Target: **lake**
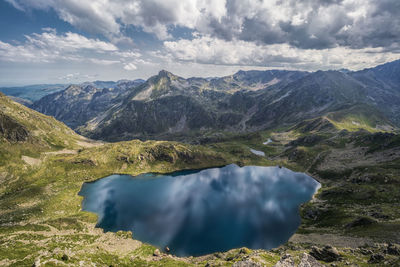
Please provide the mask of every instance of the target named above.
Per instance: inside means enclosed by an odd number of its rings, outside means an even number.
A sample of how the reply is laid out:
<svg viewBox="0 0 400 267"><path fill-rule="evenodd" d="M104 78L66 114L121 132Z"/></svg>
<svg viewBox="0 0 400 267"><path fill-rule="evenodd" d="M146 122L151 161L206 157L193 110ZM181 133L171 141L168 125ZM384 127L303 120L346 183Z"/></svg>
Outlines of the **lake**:
<svg viewBox="0 0 400 267"><path fill-rule="evenodd" d="M168 246L173 254L180 256L195 256L242 247L257 249L270 249L285 243L294 233L300 224L299 205L310 200L320 185L317 181L304 173L294 172L286 168L250 166L240 167L233 164L224 167L199 170L181 171L168 174L144 174L134 177L127 175L114 175L89 183L84 183L79 194L84 197L82 204L84 210L98 214L98 226L106 231L129 230L133 232L133 238L162 248Z"/></svg>

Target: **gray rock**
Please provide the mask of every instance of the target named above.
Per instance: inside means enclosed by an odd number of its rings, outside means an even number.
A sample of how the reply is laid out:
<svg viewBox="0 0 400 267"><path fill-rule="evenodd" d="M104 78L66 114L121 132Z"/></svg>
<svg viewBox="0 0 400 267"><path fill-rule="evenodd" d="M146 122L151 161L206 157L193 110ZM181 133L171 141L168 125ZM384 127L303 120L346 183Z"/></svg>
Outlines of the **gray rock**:
<svg viewBox="0 0 400 267"><path fill-rule="evenodd" d="M4 138L8 141L12 143L20 142L24 142L27 141L30 136L30 133L28 129L23 125L13 118L12 118L5 114L0 111L0 140L2 137Z"/></svg>
<svg viewBox="0 0 400 267"><path fill-rule="evenodd" d="M258 263L254 262L250 260L245 260L243 261L239 261L233 264L232 267L262 267L262 265Z"/></svg>
<svg viewBox="0 0 400 267"><path fill-rule="evenodd" d="M294 260L291 255L287 254L283 255L285 256L280 257L282 258L273 266L276 267L295 267Z"/></svg>
<svg viewBox="0 0 400 267"><path fill-rule="evenodd" d="M385 259L383 255L379 253L375 254L372 254L368 262L369 263L379 263L383 261L385 260L383 259Z"/></svg>
<svg viewBox="0 0 400 267"><path fill-rule="evenodd" d="M366 255L371 255L373 252L370 250L364 248L360 248L360 250L359 250L361 254Z"/></svg>
<svg viewBox="0 0 400 267"><path fill-rule="evenodd" d="M156 256L157 257L161 255L160 251L161 250L157 249L153 252L153 256Z"/></svg>
<svg viewBox="0 0 400 267"><path fill-rule="evenodd" d="M69 259L68 255L64 254L63 254L61 258L63 262L64 261L68 261Z"/></svg>
<svg viewBox="0 0 400 267"><path fill-rule="evenodd" d="M333 247L329 245L328 245L323 248L322 249L314 246L312 247L312 251L310 252L310 256L311 255L318 260L321 260L327 262L331 262L335 261L340 260L341 257L337 250Z"/></svg>
<svg viewBox="0 0 400 267"><path fill-rule="evenodd" d="M37 259L32 265L32 267L39 267L41 264L40 259Z"/></svg>
<svg viewBox="0 0 400 267"><path fill-rule="evenodd" d="M360 217L349 223L344 227L348 228L352 228L356 227L365 226L377 223L378 222L374 219L367 217Z"/></svg>
<svg viewBox="0 0 400 267"><path fill-rule="evenodd" d="M298 267L321 267L325 266L317 261L314 257L306 253L303 253L301 259L300 263L299 263Z"/></svg>
<svg viewBox="0 0 400 267"><path fill-rule="evenodd" d="M389 243L389 244L385 251L386 254L395 255L400 255L400 245Z"/></svg>

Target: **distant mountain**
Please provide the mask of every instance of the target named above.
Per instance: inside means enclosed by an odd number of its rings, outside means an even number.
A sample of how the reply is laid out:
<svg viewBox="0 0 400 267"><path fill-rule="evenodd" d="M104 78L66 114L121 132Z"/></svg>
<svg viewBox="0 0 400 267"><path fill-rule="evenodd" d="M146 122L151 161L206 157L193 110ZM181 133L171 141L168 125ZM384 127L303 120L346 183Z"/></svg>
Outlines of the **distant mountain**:
<svg viewBox="0 0 400 267"><path fill-rule="evenodd" d="M77 128L110 108L120 103L131 87L134 87L142 83L142 80L136 80L134 81L124 81L118 82L111 87L103 88L94 87L93 84L98 84L105 85L104 82L85 83L81 85L70 85L64 90L48 95L37 101L30 107L42 113L54 116L58 120L62 121L72 128Z"/></svg>
<svg viewBox="0 0 400 267"><path fill-rule="evenodd" d="M295 123L301 120L319 116L327 113L345 108L358 103L362 103L367 99L364 91L361 85L355 79L341 72L335 71L318 71L293 82L282 88L273 94L263 94L257 105L256 111L252 117L248 122L249 125L262 129L285 124Z"/></svg>
<svg viewBox="0 0 400 267"><path fill-rule="evenodd" d="M118 140L149 137L154 138L162 136L167 136L192 131L198 131L202 129L217 128L223 128L236 125L241 119L243 115L230 109L219 106L220 101L232 95L223 91L209 90L207 86L207 81L203 79L197 79L187 80L172 74L166 71L161 71L158 75L152 77L142 85L131 89L129 93L123 100L120 105L117 105L93 120L88 122L85 126L79 128L79 131L94 138L103 139L106 135L108 140Z"/></svg>
<svg viewBox="0 0 400 267"><path fill-rule="evenodd" d="M400 125L400 60L392 62L377 66L377 67L351 73L350 75L358 81L366 92L368 100L366 102L376 107L380 110L394 123L398 126Z"/></svg>
<svg viewBox="0 0 400 267"><path fill-rule="evenodd" d="M17 99L22 99L30 101L26 103L37 101L38 100L46 95L59 91L60 91L66 88L66 85L62 84L42 84L40 85L32 85L17 87L0 87L0 92L4 93L6 95L14 97L17 97ZM22 102L22 100L21 101L18 102Z"/></svg>
<svg viewBox="0 0 400 267"><path fill-rule="evenodd" d="M239 72L234 75L215 79L191 78L185 79L163 70L157 75L150 78L144 83L137 85L126 86L125 90L100 90L90 85L83 87L74 87L74 93L70 92L71 88L48 96L34 103L33 108L46 114L54 116L79 132L93 138L112 140L123 140L135 138L165 138L169 139L177 135L210 129L226 129L230 130L243 129L247 111L254 103L254 97L249 95L267 88L278 88L297 78L305 76L307 73L293 71L257 71Z"/></svg>
<svg viewBox="0 0 400 267"><path fill-rule="evenodd" d="M236 133L254 131L293 125L303 120L326 116L341 118L336 123L362 125L369 129L392 129L393 125L400 126L400 90L399 79L400 75L399 60L390 63L357 72L343 71L319 71L311 73L306 72L278 70L258 71L240 71L230 76L218 78L195 78L184 79L165 70L143 82L107 89L99 89L93 85L69 87L63 91L52 94L34 103L33 108L46 114L54 116L82 134L92 138L112 141L127 140L135 138L146 139L176 139L195 138L201 135L227 131Z"/></svg>
<svg viewBox="0 0 400 267"><path fill-rule="evenodd" d="M395 61L391 62L378 66L374 68L366 69L358 72L354 72L354 76L359 77L364 77L364 79L369 78L370 81L380 82L384 87L388 89L392 88L400 90L400 59Z"/></svg>
<svg viewBox="0 0 400 267"><path fill-rule="evenodd" d="M10 97L13 97L13 100L28 106L34 102L38 100L47 95L66 89L70 85L66 84L42 84L38 85L32 85L17 87L0 87L0 92L1 92ZM102 81L86 82L77 85L84 87L90 85L97 88L111 88L127 86L130 87L145 82L144 80L140 79L134 80L120 80L116 82L114 81Z"/></svg>
<svg viewBox="0 0 400 267"><path fill-rule="evenodd" d="M298 79L307 75L307 72L296 71L274 70L261 71L255 70L251 70L249 71L239 71L233 75L220 78L214 78L210 80L207 86L211 89L216 90L221 90L233 92L238 90L242 90L246 89L251 90L255 90L264 89L273 85L278 84L282 86Z"/></svg>
<svg viewBox="0 0 400 267"><path fill-rule="evenodd" d="M116 81L102 81L86 82L79 85L81 86L85 86L90 85L94 87L101 88L112 88L126 86L131 87L145 82L145 80L141 79L137 79L133 80L121 80L114 82Z"/></svg>

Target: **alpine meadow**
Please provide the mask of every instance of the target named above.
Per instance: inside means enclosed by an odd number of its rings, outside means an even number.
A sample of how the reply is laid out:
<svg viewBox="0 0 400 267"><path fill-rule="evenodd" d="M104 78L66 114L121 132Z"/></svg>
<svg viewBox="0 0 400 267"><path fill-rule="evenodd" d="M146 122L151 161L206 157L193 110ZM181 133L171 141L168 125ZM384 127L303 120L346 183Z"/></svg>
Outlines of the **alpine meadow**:
<svg viewBox="0 0 400 267"><path fill-rule="evenodd" d="M326 266L400 266L400 0L115 0L0 0L0 266L139 266L315 267Z"/></svg>

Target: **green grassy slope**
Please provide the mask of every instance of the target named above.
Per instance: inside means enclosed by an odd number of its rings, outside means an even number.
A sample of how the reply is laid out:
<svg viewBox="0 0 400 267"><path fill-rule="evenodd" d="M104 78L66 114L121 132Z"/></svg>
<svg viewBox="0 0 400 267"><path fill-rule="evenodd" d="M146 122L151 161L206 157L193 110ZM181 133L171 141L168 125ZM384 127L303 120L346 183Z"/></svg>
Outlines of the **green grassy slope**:
<svg viewBox="0 0 400 267"><path fill-rule="evenodd" d="M365 105L357 105L349 108L341 110L337 112L333 112L327 115L327 117L337 128L341 130L356 131L363 129L371 132L388 131L392 131L395 129L391 123L378 111L371 106Z"/></svg>
<svg viewBox="0 0 400 267"><path fill-rule="evenodd" d="M93 143L83 139L59 122L14 103L2 95L0 101L1 112L16 122L17 127L27 130L27 138L19 141L1 136L0 148L0 266L80 266L186 266L231 266L235 262L247 259L272 267L285 252L291 254L298 263L303 252L311 252L311 246L330 243L336 246L344 259L334 264L342 267L352 263L367 267L370 254L364 254L363 248L377 254L385 249L385 241L399 242L398 232L400 215L396 206L399 202L399 165L400 152L397 134L358 132L344 134L324 120L309 121L296 128L228 138L221 142L199 146L174 142L154 141L141 142L136 140L109 144L105 143ZM224 165L230 163L245 165L283 165L295 170L306 171L319 179L323 186L315 200L302 208L303 224L290 242L272 251L239 249L198 257L180 258L165 254L153 256L156 247L131 239L131 232L105 233L95 227L97 219L94 214L81 211L81 197L77 195L83 183L115 173L121 173L134 175L147 172L164 172ZM373 223L345 226L363 217L368 217ZM385 261L394 266L399 263L398 257L385 254ZM249 151L250 147L264 151L267 157L259 157ZM262 144L267 137L274 141L266 146ZM321 137L317 138L303 139L314 135ZM375 247L368 242L379 242ZM366 243L368 248L360 247Z"/></svg>

